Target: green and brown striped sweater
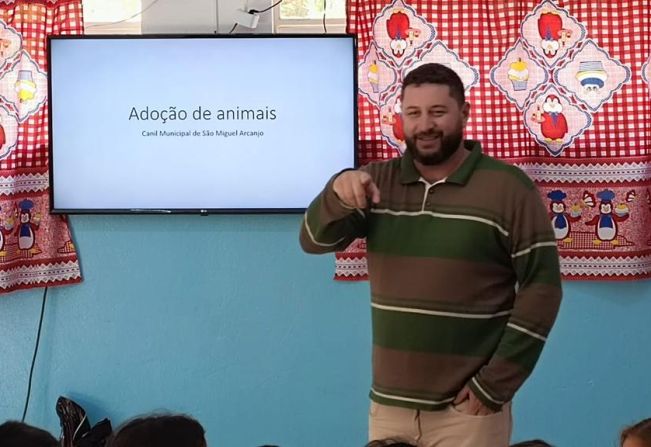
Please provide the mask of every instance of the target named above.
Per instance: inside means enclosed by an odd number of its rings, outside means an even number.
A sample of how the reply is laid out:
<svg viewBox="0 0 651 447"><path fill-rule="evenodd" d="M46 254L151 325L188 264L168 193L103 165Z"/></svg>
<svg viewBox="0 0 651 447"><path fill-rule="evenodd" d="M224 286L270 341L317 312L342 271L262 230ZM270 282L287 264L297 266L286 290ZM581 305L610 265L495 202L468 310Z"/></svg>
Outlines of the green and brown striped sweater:
<svg viewBox="0 0 651 447"><path fill-rule="evenodd" d="M399 159L369 164L362 169L369 173L380 190L381 202L365 210L355 210L343 205L332 189L333 178L309 206L302 225L300 240L303 249L311 254L343 250L357 237L366 237L373 326L373 381L370 397L378 403L427 410L440 410L448 405L466 383L484 404L496 410L510 400L534 368L557 314L561 297L561 285L558 253L548 214L532 181L519 169L484 155L478 142L466 141L465 146L472 151L459 168L444 181L429 184L422 179L408 153Z"/></svg>

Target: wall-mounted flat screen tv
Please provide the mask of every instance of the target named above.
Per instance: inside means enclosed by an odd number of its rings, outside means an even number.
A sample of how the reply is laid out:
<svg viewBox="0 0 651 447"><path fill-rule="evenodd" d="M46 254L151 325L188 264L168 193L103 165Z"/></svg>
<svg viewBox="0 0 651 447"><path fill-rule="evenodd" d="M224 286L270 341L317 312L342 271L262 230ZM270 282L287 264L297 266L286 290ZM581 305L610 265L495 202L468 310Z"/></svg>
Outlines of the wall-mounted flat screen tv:
<svg viewBox="0 0 651 447"><path fill-rule="evenodd" d="M51 209L53 213L195 213L302 212L334 173L356 165L357 120L356 40L352 35L146 35L142 36L53 36L48 39Z"/></svg>

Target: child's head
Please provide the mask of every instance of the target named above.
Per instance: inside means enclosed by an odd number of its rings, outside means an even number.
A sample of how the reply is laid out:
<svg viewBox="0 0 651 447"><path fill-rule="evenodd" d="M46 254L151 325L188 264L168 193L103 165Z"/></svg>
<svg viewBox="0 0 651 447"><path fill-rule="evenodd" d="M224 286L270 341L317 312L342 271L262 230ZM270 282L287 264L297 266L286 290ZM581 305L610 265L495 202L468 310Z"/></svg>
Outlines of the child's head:
<svg viewBox="0 0 651 447"><path fill-rule="evenodd" d="M13 421L8 421L0 425L0 446L5 447L56 447L59 445L57 440L48 432L21 422Z"/></svg>
<svg viewBox="0 0 651 447"><path fill-rule="evenodd" d="M124 425L111 437L108 443L108 447L206 447L206 442L204 436L204 430L200 423L194 419L184 415L159 415L135 418Z"/></svg>
<svg viewBox="0 0 651 447"><path fill-rule="evenodd" d="M538 439L534 440L525 441L515 444L511 445L510 447L554 447L542 440Z"/></svg>
<svg viewBox="0 0 651 447"><path fill-rule="evenodd" d="M620 437L621 447L651 447L651 418L647 418L623 430Z"/></svg>
<svg viewBox="0 0 651 447"><path fill-rule="evenodd" d="M369 442L365 447L418 447L413 444L394 439L386 439L384 440L377 440Z"/></svg>

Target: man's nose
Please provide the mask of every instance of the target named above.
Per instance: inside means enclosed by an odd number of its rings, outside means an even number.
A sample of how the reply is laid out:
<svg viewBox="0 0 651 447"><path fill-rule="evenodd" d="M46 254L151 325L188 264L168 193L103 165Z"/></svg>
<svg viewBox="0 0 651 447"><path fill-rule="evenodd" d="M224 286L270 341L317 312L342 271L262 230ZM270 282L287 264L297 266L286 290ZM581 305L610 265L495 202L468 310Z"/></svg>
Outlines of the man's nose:
<svg viewBox="0 0 651 447"><path fill-rule="evenodd" d="M426 132L435 130L437 126L435 120L430 117L426 116L423 116L418 120L417 125L417 132Z"/></svg>

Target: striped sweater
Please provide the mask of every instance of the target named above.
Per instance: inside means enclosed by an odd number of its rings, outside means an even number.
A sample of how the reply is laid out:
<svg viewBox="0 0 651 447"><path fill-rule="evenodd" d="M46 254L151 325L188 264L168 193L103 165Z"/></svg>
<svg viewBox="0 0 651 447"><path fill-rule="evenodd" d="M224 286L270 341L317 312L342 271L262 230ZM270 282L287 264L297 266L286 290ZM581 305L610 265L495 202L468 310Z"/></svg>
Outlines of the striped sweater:
<svg viewBox="0 0 651 447"><path fill-rule="evenodd" d="M333 178L309 206L301 228L300 243L309 254L344 250L356 237L366 237L373 327L373 381L370 397L378 403L427 410L440 410L450 404L463 386L467 385L487 407L497 410L510 400L534 368L557 314L561 297L560 269L556 244L547 211L533 182L519 169L484 155L478 142L466 141L465 145L471 151L460 167L443 181L430 184L421 178L409 153L398 159L370 164L361 169L369 173L380 190L381 202L365 210L351 209L341 202L332 189Z"/></svg>

